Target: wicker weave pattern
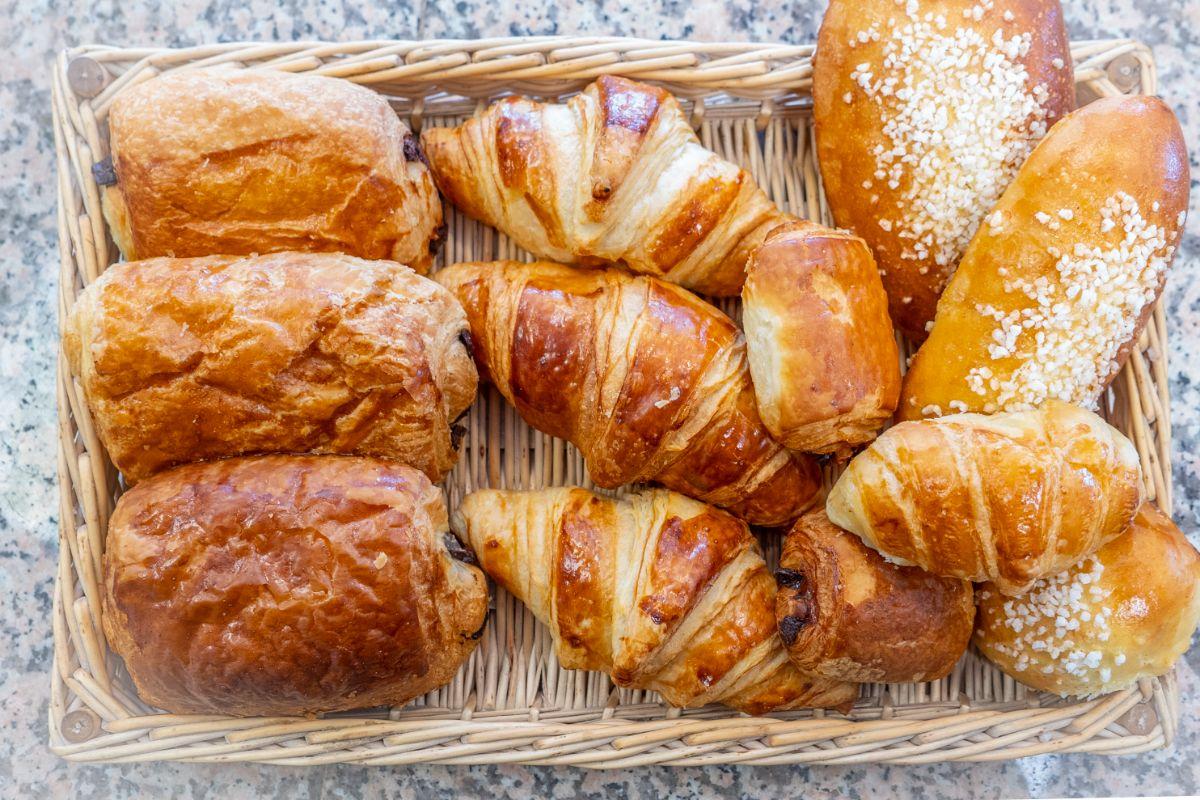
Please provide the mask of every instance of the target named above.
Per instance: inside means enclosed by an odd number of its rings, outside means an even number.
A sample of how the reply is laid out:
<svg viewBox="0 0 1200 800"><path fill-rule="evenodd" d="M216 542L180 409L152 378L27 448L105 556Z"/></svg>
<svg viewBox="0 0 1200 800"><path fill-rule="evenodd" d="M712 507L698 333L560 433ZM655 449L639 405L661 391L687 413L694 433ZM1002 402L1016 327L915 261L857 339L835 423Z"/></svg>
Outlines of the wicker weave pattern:
<svg viewBox="0 0 1200 800"><path fill-rule="evenodd" d="M849 718L807 710L751 719L718 707L682 712L664 707L653 693L615 689L603 674L566 671L557 665L549 635L520 604L500 591L482 645L451 684L406 707L317 720L167 715L141 703L101 634L98 586L104 530L121 487L94 430L80 390L59 359L60 560L53 605L55 657L49 718L51 748L63 757L80 761L187 760L280 763L524 763L619 767L647 764L926 762L949 760L995 760L1059 751L1134 753L1170 744L1179 716L1174 674L1089 702L1068 702L1024 689L970 651L947 679L925 684L869 685ZM92 165L106 156L105 119L112 100L122 90L163 72L205 66L260 67L344 77L383 92L412 126L455 124L487 98L514 91L555 98L577 90L600 74L613 73L661 83L684 98L705 145L749 169L775 202L796 214L829 221L814 158L806 98L811 76L811 46L669 42L608 38L528 38L468 41L224 44L181 50L87 47L65 52L54 66L53 94L59 189L60 316L117 255L103 221ZM569 445L532 430L489 387L472 408L460 463L445 484L452 505L473 488L589 484L580 455ZM1170 508L1170 431L1164 315L1160 306L1110 393L1109 419L1133 438L1146 471L1149 495ZM1154 62L1144 45L1125 40L1074 43L1073 50L1080 99L1156 90ZM451 211L449 242L440 262L527 256L498 233ZM767 542L768 561L777 557L778 542Z"/></svg>

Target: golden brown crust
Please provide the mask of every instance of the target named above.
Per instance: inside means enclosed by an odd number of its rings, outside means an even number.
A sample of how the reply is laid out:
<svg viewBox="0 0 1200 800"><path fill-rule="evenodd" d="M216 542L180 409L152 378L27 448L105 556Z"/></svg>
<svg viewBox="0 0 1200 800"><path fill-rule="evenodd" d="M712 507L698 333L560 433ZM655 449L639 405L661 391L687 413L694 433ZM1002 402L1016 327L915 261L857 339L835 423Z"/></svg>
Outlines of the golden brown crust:
<svg viewBox="0 0 1200 800"><path fill-rule="evenodd" d="M969 643L975 615L972 586L968 581L934 576L917 567L892 565L858 538L830 523L823 509L814 509L798 520L784 541L777 579L776 614L779 630L793 662L806 673L833 679L863 682L915 682L935 680L949 674Z"/></svg>
<svg viewBox="0 0 1200 800"><path fill-rule="evenodd" d="M105 192L105 214L126 260L166 256L182 257L295 250L345 253L365 258L398 260L423 274L429 270L442 225L441 205L427 166L422 163L415 140L381 95L340 79L266 71L194 70L170 72L119 93L109 115L111 150L118 184Z"/></svg>
<svg viewBox="0 0 1200 800"><path fill-rule="evenodd" d="M573 442L585 457L591 478L602 488L650 480L731 510L754 524L778 525L790 522L812 503L820 486L819 472L813 459L788 453L772 439L758 417L747 366L744 341L735 324L721 312L678 286L617 270L578 269L550 263L491 262L459 264L439 272L436 278L455 293L465 306L480 368L533 428Z"/></svg>
<svg viewBox="0 0 1200 800"><path fill-rule="evenodd" d="M939 296L976 228L1044 132L1074 105L1074 83L1069 47L1059 0L908 0L831 0L820 29L813 73L814 122L823 184L836 223L863 237L873 250L889 297L892 320L914 340L923 340Z"/></svg>
<svg viewBox="0 0 1200 800"><path fill-rule="evenodd" d="M577 488L564 487L533 492L483 490L467 495L450 522L456 533L472 545L484 570L550 627L560 662L567 668L607 671L620 686L658 690L671 705L692 708L717 701L754 714L803 706L833 707L847 710L858 694L854 684L806 676L790 664L775 629L773 606L774 587L756 543L747 526L733 516L673 492L655 489L614 501Z"/></svg>
<svg viewBox="0 0 1200 800"><path fill-rule="evenodd" d="M776 228L751 258L743 291L743 323L758 409L767 428L776 439L792 450L848 456L852 448L871 440L896 409L900 383L899 360L893 328L887 310L887 300L868 246L858 237L799 220Z"/></svg>
<svg viewBox="0 0 1200 800"><path fill-rule="evenodd" d="M246 716L295 715L404 703L449 681L475 646L487 613L487 586L480 570L452 558L446 546L447 522L443 496L418 470L373 459L325 456L265 456L186 465L144 481L120 498L109 525L104 566L103 627L113 650L122 657L143 701L175 713L216 713Z"/></svg>
<svg viewBox="0 0 1200 800"><path fill-rule="evenodd" d="M468 215L495 227L539 257L587 266L618 264L712 295L733 296L740 290L749 253L775 225L786 219L746 172L703 148L672 95L661 89L614 76L603 76L565 104L547 104L516 96L499 100L459 127L422 130L422 141L441 193Z"/></svg>
<svg viewBox="0 0 1200 800"><path fill-rule="evenodd" d="M1037 411L990 415L962 414L894 425L849 464L829 494L826 506L830 521L861 536L866 543L898 563L917 565L935 574L977 581L992 580L1000 591L1011 595L1026 591L1036 579L1063 571L1124 531L1143 499L1140 464L1134 444L1092 412L1052 400Z"/></svg>
<svg viewBox="0 0 1200 800"><path fill-rule="evenodd" d="M1034 688L1065 696L1102 694L1129 687L1141 678L1163 675L1188 647L1200 616L1200 555L1176 526L1151 503L1143 504L1129 530L1062 574L1038 581L1026 595L1006 598L991 585L980 586L978 623L975 640L982 653L1011 677Z"/></svg>
<svg viewBox="0 0 1200 800"><path fill-rule="evenodd" d="M1038 146L973 241L939 305L932 334L915 357L905 379L899 413L905 420L960 410L990 411L1028 409L1049 396L1091 408L1120 369L1140 334L1160 294L1183 227L1189 194L1189 166L1183 135L1173 112L1160 100L1149 96L1101 99L1064 118Z"/></svg>
<svg viewBox="0 0 1200 800"><path fill-rule="evenodd" d="M112 460L132 482L174 464L233 455L276 452L315 452L372 455L407 462L439 481L457 459L451 426L475 398L477 375L463 338L468 326L461 307L448 291L395 262L361 260L338 254L279 253L253 257L166 258L114 265L79 296L64 327L63 349L83 388L100 436Z"/></svg>

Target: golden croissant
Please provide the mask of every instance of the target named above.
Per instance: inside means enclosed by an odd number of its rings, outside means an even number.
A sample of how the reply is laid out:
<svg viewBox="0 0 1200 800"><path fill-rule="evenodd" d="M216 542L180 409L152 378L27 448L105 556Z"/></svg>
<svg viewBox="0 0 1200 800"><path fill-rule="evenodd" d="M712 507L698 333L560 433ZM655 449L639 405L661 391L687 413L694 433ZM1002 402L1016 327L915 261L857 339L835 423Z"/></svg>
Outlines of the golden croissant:
<svg viewBox="0 0 1200 800"><path fill-rule="evenodd" d="M755 525L782 525L796 518L813 502L820 487L820 473L813 458L790 454L771 438L760 419L749 376L744 338L730 318L685 290L659 280L615 270L585 270L548 263L461 263L438 273L436 279L451 290L465 306L479 368L532 427L574 443L582 453L593 481L604 489L647 480L728 509Z"/></svg>
<svg viewBox="0 0 1200 800"><path fill-rule="evenodd" d="M734 296L743 284L747 257L771 228L787 219L744 170L703 148L674 97L664 90L618 77L604 76L564 104L547 104L516 96L499 100L457 128L426 129L421 142L441 193L465 213L498 229L538 257L582 265L621 264L637 272L657 276L709 295Z"/></svg>
<svg viewBox="0 0 1200 800"><path fill-rule="evenodd" d="M1023 593L1039 578L1067 569L1127 529L1143 499L1140 464L1133 444L1094 413L1053 399L1035 411L990 415L962 414L895 425L852 461L829 493L826 510L832 523L858 534L864 541L897 563L919 566L934 574L977 581L990 580L1003 594Z"/></svg>
<svg viewBox="0 0 1200 800"><path fill-rule="evenodd" d="M655 690L676 707L695 707L718 702L752 714L804 706L830 707L847 710L858 694L855 684L807 676L792 665L777 633L774 612L774 584L752 534L744 523L721 511L667 490L651 490L618 500L599 497L583 489L564 487L531 492L485 490L469 494L451 517L452 530L473 548L484 570L550 627L559 660L566 669L605 670L619 686Z"/></svg>

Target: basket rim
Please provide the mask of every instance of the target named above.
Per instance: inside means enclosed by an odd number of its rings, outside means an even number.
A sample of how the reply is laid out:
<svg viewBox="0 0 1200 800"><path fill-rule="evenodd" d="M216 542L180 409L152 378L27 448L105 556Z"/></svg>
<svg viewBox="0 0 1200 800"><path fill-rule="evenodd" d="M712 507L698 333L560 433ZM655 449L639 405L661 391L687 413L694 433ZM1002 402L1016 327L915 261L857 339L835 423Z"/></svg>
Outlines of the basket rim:
<svg viewBox="0 0 1200 800"><path fill-rule="evenodd" d="M945 760L998 760L1052 752L1140 752L1170 745L1180 714L1175 672L1093 700L1069 701L1038 694L1021 702L974 703L963 695L953 702L893 706L890 693L854 721L812 710L752 718L714 707L684 711L657 706L651 719L626 719L632 707L604 706L566 711L536 708L475 712L473 695L461 708L404 715L406 719L332 718L316 720L117 714L105 721L108 672L84 669L84 661L106 661L103 653L79 653L79 669L69 670L68 643L100 627L93 596L100 563L93 530L107 519L103 503L79 479L98 476L88 454L97 443L88 412L73 388L60 353L57 406L60 418L60 563L54 591L54 670L48 722L51 750L65 759L84 762L150 760L224 761L249 760L265 763L548 763L610 768L654 764L928 763ZM199 63L260 66L336 75L386 91L422 86L454 89L463 74L487 87L545 80L565 89L599 74L620 74L687 90L702 116L705 98L724 94L758 101L769 118L779 97L801 94L809 84L814 45L747 41L705 42L598 36L519 36L482 39L233 42L177 48L86 44L63 49L55 63L53 120L58 161L61 278L60 321L73 300L75 271L108 264L105 224L83 166L103 149L99 129L109 100L126 85L165 68L193 68ZM1121 56L1132 58L1147 94L1157 90L1152 51L1135 38L1071 41L1077 81L1113 85L1105 66ZM75 93L67 67L80 56L123 71L90 97ZM76 744L63 739L65 715L83 709L95 716L95 734ZM1140 709L1155 718L1149 729L1120 736L1107 729ZM1153 455L1169 445L1169 396L1162 403ZM382 741L385 748L365 756L343 749L346 743ZM298 739L304 743L274 758L260 748ZM85 442L78 464L65 451L68 434ZM1149 330L1161 339L1167 332L1160 302ZM407 111L418 119L425 110L422 97ZM69 713L64 691L83 701ZM1161 360L1142 369L1158 377ZM595 53L616 55L597 67ZM1169 476L1158 495L1171 498ZM906 747L883 749L884 745L906 740ZM81 517L84 531L70 528Z"/></svg>

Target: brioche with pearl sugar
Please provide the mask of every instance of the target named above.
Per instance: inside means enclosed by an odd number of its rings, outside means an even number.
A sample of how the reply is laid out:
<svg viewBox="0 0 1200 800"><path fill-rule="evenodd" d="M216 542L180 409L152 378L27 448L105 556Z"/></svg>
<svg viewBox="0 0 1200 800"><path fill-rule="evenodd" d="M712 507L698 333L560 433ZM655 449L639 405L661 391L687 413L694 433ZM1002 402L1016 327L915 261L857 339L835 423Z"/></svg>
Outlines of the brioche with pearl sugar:
<svg viewBox="0 0 1200 800"><path fill-rule="evenodd" d="M913 339L923 340L941 292L975 232L1036 143L1057 120L1074 106L1074 83L1068 44L1059 0L832 0L821 25L813 69L814 122L824 188L835 222L864 238L875 252L895 324Z"/></svg>
<svg viewBox="0 0 1200 800"><path fill-rule="evenodd" d="M978 589L979 611L975 641L982 654L1015 679L1034 688L1065 696L1094 696L1126 688L1141 678L1163 675L1188 648L1200 617L1200 555L1178 528L1153 504L1145 503L1126 532L1064 572L1038 580L1026 594L1008 598L986 583Z"/></svg>
<svg viewBox="0 0 1200 800"><path fill-rule="evenodd" d="M856 534L895 563L916 565L937 575L976 581L991 580L1000 592L1020 595L1039 578L1059 573L1125 531L1143 499L1142 474L1136 448L1126 437L1089 411L1053 400L1034 411L989 415L965 414L901 423L887 430L849 464L828 495L826 509L831 522Z"/></svg>
<svg viewBox="0 0 1200 800"><path fill-rule="evenodd" d="M1023 410L1052 397L1093 409L1137 341L1162 290L1183 229L1190 190L1188 155L1176 115L1159 99L1147 96L1099 99L1062 120L1037 147L975 237L940 302L931 335L916 354L904 379L899 415L906 419L964 411Z"/></svg>

